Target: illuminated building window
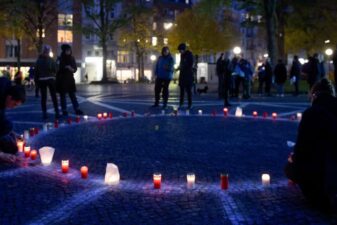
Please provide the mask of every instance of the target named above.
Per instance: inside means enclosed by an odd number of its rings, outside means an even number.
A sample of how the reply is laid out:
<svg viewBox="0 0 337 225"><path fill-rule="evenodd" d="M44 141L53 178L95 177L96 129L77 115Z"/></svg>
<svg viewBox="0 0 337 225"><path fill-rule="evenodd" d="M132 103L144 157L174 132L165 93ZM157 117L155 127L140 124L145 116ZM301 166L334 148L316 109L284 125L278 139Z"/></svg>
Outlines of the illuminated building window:
<svg viewBox="0 0 337 225"><path fill-rule="evenodd" d="M157 23L155 22L153 22L153 30L156 30L157 28Z"/></svg>
<svg viewBox="0 0 337 225"><path fill-rule="evenodd" d="M120 63L129 63L129 52L127 51L118 51L117 62Z"/></svg>
<svg viewBox="0 0 337 225"><path fill-rule="evenodd" d="M73 41L73 32L69 30L58 30L58 42L61 43L72 43Z"/></svg>
<svg viewBox="0 0 337 225"><path fill-rule="evenodd" d="M168 45L168 38L164 38L163 41L164 45Z"/></svg>
<svg viewBox="0 0 337 225"><path fill-rule="evenodd" d="M59 26L63 26L72 27L73 25L73 15L71 14L58 14L58 24Z"/></svg>
<svg viewBox="0 0 337 225"><path fill-rule="evenodd" d="M153 46L157 46L158 42L158 41L157 37L152 37L152 44Z"/></svg>

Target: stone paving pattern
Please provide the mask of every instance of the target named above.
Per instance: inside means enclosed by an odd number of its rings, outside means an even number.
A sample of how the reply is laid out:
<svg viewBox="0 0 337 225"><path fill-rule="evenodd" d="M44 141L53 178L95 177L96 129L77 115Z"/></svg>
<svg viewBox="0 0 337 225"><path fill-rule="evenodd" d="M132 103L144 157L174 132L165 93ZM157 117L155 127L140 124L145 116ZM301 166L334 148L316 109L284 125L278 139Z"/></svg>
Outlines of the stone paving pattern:
<svg viewBox="0 0 337 225"><path fill-rule="evenodd" d="M283 173L283 167L290 150L286 144L287 140L296 140L298 121L289 121L288 117L302 111L309 105L305 96L294 98L255 98L248 101L232 100L234 106L242 106L246 115L256 110L261 114L265 112L277 112L284 120L244 118L223 117L221 113L223 103L217 99L214 93L196 97L191 116L172 116L172 106L167 110L165 116L160 115L162 110L148 107L153 103L152 91L153 86L147 85L124 86L114 85L110 86L80 86L78 94L82 109L93 118L99 112L114 112L114 120L98 121L94 118L80 124L64 125L47 133L42 133L30 140L31 147L37 148L47 145L55 147L56 151L52 165L46 167L27 160L19 165L0 164L0 224L194 224L337 224L337 217L333 215L325 215L310 207L301 194L297 186L289 185ZM15 130L19 133L31 127L42 127L41 115L38 101L29 94L29 99L22 107L8 112L8 116L15 121ZM108 186L103 183L106 163L111 162L118 164L122 180L118 186ZM219 175L222 171L230 174L230 188L226 191L220 190ZM163 174L162 189L154 190L152 184L152 174L158 171ZM187 172L194 172L196 176L196 185L194 189L186 188L186 176ZM68 158L71 169L67 175L60 172L60 160ZM271 186L263 187L260 180L262 173L271 173ZM83 165L89 166L89 180L80 179L79 168ZM133 110L138 114L136 118L121 118L121 112ZM173 87L169 105L177 105L177 92ZM200 116L196 115L198 109L202 109L206 115ZM214 109L218 112L216 117L209 115ZM231 107L230 114L234 113L236 107ZM152 116L144 116L144 113L152 113ZM49 122L53 115L51 110Z"/></svg>

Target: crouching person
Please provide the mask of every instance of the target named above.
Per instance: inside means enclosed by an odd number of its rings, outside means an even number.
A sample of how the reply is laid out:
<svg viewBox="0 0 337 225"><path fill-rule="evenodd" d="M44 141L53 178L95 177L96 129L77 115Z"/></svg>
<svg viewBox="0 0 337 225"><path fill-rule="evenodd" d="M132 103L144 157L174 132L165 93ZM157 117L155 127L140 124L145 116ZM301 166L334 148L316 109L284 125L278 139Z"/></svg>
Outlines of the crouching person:
<svg viewBox="0 0 337 225"><path fill-rule="evenodd" d="M299 126L297 140L293 153L290 154L285 170L285 172L288 178L298 184L304 195L313 205L323 210L330 210L335 205L337 190L337 127L337 100L334 88L328 79L323 79L313 86L311 93L312 106L305 111Z"/></svg>
<svg viewBox="0 0 337 225"><path fill-rule="evenodd" d="M16 157L12 157L18 152L16 141L16 136L13 131L13 127L12 122L7 119L5 115L5 109L12 109L24 103L25 99L25 92L24 87L20 85L12 86L11 82L7 78L1 77L0 80L0 154L0 158L11 161ZM11 156L7 154L13 155Z"/></svg>

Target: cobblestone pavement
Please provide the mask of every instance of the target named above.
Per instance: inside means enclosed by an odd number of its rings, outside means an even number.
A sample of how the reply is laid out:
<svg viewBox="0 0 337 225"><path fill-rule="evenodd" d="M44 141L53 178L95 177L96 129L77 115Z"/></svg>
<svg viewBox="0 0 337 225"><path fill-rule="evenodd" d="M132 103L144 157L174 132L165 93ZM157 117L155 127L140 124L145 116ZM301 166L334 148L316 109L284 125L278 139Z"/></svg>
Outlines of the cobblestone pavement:
<svg viewBox="0 0 337 225"><path fill-rule="evenodd" d="M224 117L222 112L223 104L221 100L217 100L214 93L195 97L194 106L188 117L183 109L175 117L172 110L177 104L177 93L174 85L171 91L170 106L162 116L161 109L153 109L152 85L131 85L125 86L114 85L110 86L81 86L78 93L81 107L90 117L88 121L69 125L60 120L60 128L42 132L28 141L31 147L38 149L43 146L53 146L56 150L52 165L43 167L38 161L26 160L16 165L0 163L0 224L180 224L337 224L336 216L323 214L310 207L301 194L297 186L289 185L282 171L290 150L287 146L287 140L295 141L298 121L289 119L309 106L306 97L267 98L257 97L247 101L233 100L228 117ZM38 100L32 97L30 93L27 103L17 109L8 111L8 117L15 121L15 130L19 133L32 127L41 127L46 121L42 121ZM121 176L119 186L104 185L105 167L108 162L118 165ZM153 172L160 172L162 176L162 188L158 190L153 189L152 176ZM226 192L220 189L220 173L229 173L229 188ZM192 172L196 174L196 183L193 189L186 186L186 174ZM60 163L62 159L70 159L70 171L66 175L61 172ZM99 112L113 112L114 118L99 121L94 117ZM81 179L79 169L83 165L89 166L89 178L85 180ZM271 177L271 183L268 187L261 184L261 173L268 173ZM235 106L242 106L245 115L243 118L234 118ZM270 118L271 112L278 112L277 120ZM260 117L256 118L251 116L252 111L257 111ZM265 112L269 114L268 119L260 116ZM53 114L51 110L49 122L53 122ZM203 110L203 115L198 115L198 109ZM131 111L135 111L135 117L131 117ZM128 113L127 119L122 115ZM68 112L72 112L70 104Z"/></svg>

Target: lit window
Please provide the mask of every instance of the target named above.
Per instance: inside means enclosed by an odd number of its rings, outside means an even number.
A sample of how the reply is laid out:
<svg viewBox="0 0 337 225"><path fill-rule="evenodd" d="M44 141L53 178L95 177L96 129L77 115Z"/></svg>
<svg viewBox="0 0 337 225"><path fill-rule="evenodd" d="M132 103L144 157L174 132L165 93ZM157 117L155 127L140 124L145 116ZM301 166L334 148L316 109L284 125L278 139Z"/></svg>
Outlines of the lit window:
<svg viewBox="0 0 337 225"><path fill-rule="evenodd" d="M168 38L164 38L163 41L164 45L168 45Z"/></svg>
<svg viewBox="0 0 337 225"><path fill-rule="evenodd" d="M156 30L157 28L157 23L155 22L153 22L153 30Z"/></svg>
<svg viewBox="0 0 337 225"><path fill-rule="evenodd" d="M61 26L66 26L70 27L73 26L73 15L71 14L58 14L58 25Z"/></svg>
<svg viewBox="0 0 337 225"><path fill-rule="evenodd" d="M153 46L157 46L158 41L157 37L152 37L152 44Z"/></svg>
<svg viewBox="0 0 337 225"><path fill-rule="evenodd" d="M45 29L42 29L42 38L45 38ZM39 29L37 29L36 36L39 37Z"/></svg>
<svg viewBox="0 0 337 225"><path fill-rule="evenodd" d="M61 43L72 43L73 41L73 32L69 30L58 30L58 42Z"/></svg>
<svg viewBox="0 0 337 225"><path fill-rule="evenodd" d="M117 56L118 54L117 58L117 62L120 63L129 63L129 52L127 51L118 51Z"/></svg>
<svg viewBox="0 0 337 225"><path fill-rule="evenodd" d="M166 22L162 24L164 25L163 26L165 30L170 30L168 29L172 28L173 24L172 22Z"/></svg>

